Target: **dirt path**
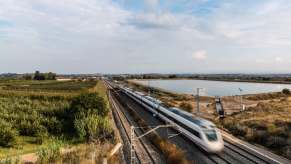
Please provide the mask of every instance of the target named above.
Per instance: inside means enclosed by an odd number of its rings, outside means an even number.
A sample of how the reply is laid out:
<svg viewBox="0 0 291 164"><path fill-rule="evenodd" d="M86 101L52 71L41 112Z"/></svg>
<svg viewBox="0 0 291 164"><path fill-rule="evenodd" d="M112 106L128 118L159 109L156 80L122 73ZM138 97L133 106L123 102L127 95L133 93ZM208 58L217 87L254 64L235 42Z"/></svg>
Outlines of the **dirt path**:
<svg viewBox="0 0 291 164"><path fill-rule="evenodd" d="M29 153L31 154L26 154L21 156L21 162L26 163L36 163L38 158L37 154L35 153Z"/></svg>

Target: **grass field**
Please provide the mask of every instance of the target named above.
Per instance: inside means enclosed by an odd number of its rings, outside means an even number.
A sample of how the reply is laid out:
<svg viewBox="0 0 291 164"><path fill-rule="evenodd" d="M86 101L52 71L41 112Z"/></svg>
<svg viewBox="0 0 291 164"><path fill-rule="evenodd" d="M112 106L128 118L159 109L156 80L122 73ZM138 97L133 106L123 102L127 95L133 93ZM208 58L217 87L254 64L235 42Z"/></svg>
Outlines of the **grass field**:
<svg viewBox="0 0 291 164"><path fill-rule="evenodd" d="M40 81L0 80L0 124L2 121L4 125L11 125L11 129L15 129L12 131L17 131L16 139L14 142L13 146L7 145L8 146L0 145L0 158L22 154L35 151L40 147L45 146L54 138L60 138L66 142L70 143L74 142L74 138L70 138L70 130L66 127L68 123L66 117L66 113L72 99L73 98L81 93L91 90L98 92L100 91L100 95L106 96L106 91L101 82L96 83L96 81L69 81L65 82L49 81Z"/></svg>
<svg viewBox="0 0 291 164"><path fill-rule="evenodd" d="M53 91L57 92L58 91L64 91L68 92L79 91L94 87L96 83L95 81L87 81L83 82L77 81L66 81L62 82L54 81L38 81L40 82L34 81L11 81L5 82L0 82L0 85L3 90L11 90L30 91L47 91L45 92Z"/></svg>
<svg viewBox="0 0 291 164"><path fill-rule="evenodd" d="M107 99L107 90L105 86L102 81L101 81L96 84L98 85L96 85L92 88L89 90L93 92L98 92L100 96L106 99Z"/></svg>

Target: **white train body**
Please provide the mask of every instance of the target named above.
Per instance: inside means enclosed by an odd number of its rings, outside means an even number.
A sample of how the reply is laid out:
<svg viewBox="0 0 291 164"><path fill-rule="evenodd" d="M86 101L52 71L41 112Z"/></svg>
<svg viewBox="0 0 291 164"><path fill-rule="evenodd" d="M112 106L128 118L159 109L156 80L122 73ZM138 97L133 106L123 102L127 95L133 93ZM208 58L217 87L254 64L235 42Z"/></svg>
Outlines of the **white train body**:
<svg viewBox="0 0 291 164"><path fill-rule="evenodd" d="M168 108L163 105L162 102L154 98L147 96L141 92L133 91L132 89L124 87L120 87L121 90L130 97L135 100L143 106L155 116L157 116L164 121L170 124L175 126L176 130L182 133L197 145L206 151L210 153L217 153L222 151L224 147L224 143L221 134L214 124L207 120L200 118L193 118L192 114L181 110L177 108Z"/></svg>

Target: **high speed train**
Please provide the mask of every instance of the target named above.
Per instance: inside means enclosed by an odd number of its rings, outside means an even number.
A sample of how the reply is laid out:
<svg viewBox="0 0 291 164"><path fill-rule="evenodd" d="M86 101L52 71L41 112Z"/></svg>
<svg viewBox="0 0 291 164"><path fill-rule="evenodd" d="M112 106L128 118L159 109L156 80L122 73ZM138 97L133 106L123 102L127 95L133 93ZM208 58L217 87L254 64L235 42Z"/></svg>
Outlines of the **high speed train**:
<svg viewBox="0 0 291 164"><path fill-rule="evenodd" d="M192 114L181 110L177 108L169 108L164 105L161 101L152 97L146 95L141 92L135 91L129 88L120 86L120 90L124 93L139 103L143 106L155 116L159 117L161 119L165 122L174 125L175 129L183 134L197 145L209 153L218 153L222 151L224 147L224 142L222 138L221 134L218 129L213 123L202 118L196 117L194 118Z"/></svg>

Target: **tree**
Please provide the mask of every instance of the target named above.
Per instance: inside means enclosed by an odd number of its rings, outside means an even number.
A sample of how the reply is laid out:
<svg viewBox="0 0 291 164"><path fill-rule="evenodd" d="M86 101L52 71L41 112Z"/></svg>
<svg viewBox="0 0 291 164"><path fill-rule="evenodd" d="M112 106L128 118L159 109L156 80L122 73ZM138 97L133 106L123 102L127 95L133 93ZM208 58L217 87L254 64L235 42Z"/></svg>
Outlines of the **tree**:
<svg viewBox="0 0 291 164"><path fill-rule="evenodd" d="M80 139L86 139L88 140L93 139L97 137L103 137L111 133L110 127L107 116L109 112L109 110L107 107L105 100L96 93L84 93L74 98L71 103L70 110L70 115L73 121L74 127L76 133Z"/></svg>
<svg viewBox="0 0 291 164"><path fill-rule="evenodd" d="M47 75L47 80L55 80L56 78L56 74L51 72L50 71Z"/></svg>
<svg viewBox="0 0 291 164"><path fill-rule="evenodd" d="M71 107L71 111L75 117L86 117L90 115L94 114L105 117L108 114L109 110L107 107L107 106L104 99L97 93L84 93L76 97L72 100Z"/></svg>
<svg viewBox="0 0 291 164"><path fill-rule="evenodd" d="M34 75L34 80L55 80L56 78L56 74L51 72L47 73L40 73L40 71L36 71Z"/></svg>
<svg viewBox="0 0 291 164"><path fill-rule="evenodd" d="M32 75L28 74L25 74L23 77L23 79L28 80L32 80Z"/></svg>
<svg viewBox="0 0 291 164"><path fill-rule="evenodd" d="M174 75L169 75L169 78L177 78L177 75L173 74Z"/></svg>
<svg viewBox="0 0 291 164"><path fill-rule="evenodd" d="M36 71L34 75L34 80L45 80L45 76L42 72L41 74L40 71Z"/></svg>
<svg viewBox="0 0 291 164"><path fill-rule="evenodd" d="M81 119L79 118L74 120L74 125L76 132L76 133L81 140L85 139L89 140L93 140L97 138L103 137L104 138L108 136L112 133L112 129L110 125L110 123L107 117L104 117L96 115L95 116L94 114L87 117Z"/></svg>
<svg viewBox="0 0 291 164"><path fill-rule="evenodd" d="M40 72L38 71L36 71L34 75L34 80L40 80Z"/></svg>
<svg viewBox="0 0 291 164"><path fill-rule="evenodd" d="M13 129L13 128L10 124L5 121L1 119L0 122L0 146L9 147L14 145L16 141L16 138L18 134L17 130Z"/></svg>
<svg viewBox="0 0 291 164"><path fill-rule="evenodd" d="M291 93L289 89L286 88L282 90L282 93L286 95L289 95Z"/></svg>

